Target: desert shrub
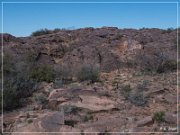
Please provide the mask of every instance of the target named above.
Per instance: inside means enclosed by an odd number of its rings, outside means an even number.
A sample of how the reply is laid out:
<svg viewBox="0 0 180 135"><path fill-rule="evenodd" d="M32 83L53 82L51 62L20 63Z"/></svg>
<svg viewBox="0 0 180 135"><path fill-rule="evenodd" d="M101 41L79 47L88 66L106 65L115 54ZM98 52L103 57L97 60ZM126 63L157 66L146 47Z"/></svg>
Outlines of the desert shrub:
<svg viewBox="0 0 180 135"><path fill-rule="evenodd" d="M129 101L133 104L137 106L142 106L146 104L147 103L147 99L143 96L143 93L137 93L139 92L135 93L131 93L128 98Z"/></svg>
<svg viewBox="0 0 180 135"><path fill-rule="evenodd" d="M34 68L30 71L29 78L32 80L39 82L46 81L46 82L50 82L54 81L56 76L55 77L55 72L52 67L46 66L41 65L39 66L38 66Z"/></svg>
<svg viewBox="0 0 180 135"><path fill-rule="evenodd" d="M58 32L62 29L59 28L56 28L52 31L54 32Z"/></svg>
<svg viewBox="0 0 180 135"><path fill-rule="evenodd" d="M29 80L27 76L28 72L28 69L26 64L17 60L10 56L12 58L10 59L9 60L9 56L5 54L4 61L3 65L4 65L3 71L4 71L3 90L3 106L4 110L11 110L17 107L23 106L24 102L22 102L23 99L31 95L34 91L35 82L31 80Z"/></svg>
<svg viewBox="0 0 180 135"><path fill-rule="evenodd" d="M29 51L28 53L27 51L26 61L30 63L32 63L36 61L39 55L40 54L34 51Z"/></svg>
<svg viewBox="0 0 180 135"><path fill-rule="evenodd" d="M155 112L153 115L153 120L159 122L163 122L164 120L165 113L162 111L158 112Z"/></svg>
<svg viewBox="0 0 180 135"><path fill-rule="evenodd" d="M112 135L106 130L102 133L98 133L98 135ZM124 133L123 135L125 135Z"/></svg>
<svg viewBox="0 0 180 135"><path fill-rule="evenodd" d="M75 106L71 105L65 105L61 107L60 110L63 111L64 114L66 115L70 114L74 114L77 113L77 112L79 108Z"/></svg>
<svg viewBox="0 0 180 135"><path fill-rule="evenodd" d="M167 28L166 32L169 33L173 32L175 29L173 28Z"/></svg>
<svg viewBox="0 0 180 135"><path fill-rule="evenodd" d="M121 87L120 92L125 98L125 99L129 101L133 104L137 106L142 106L146 104L147 103L147 99L143 96L143 90L144 92L147 88L146 87L146 83L144 82L141 84L137 85L137 86L133 91L130 85L125 85Z"/></svg>
<svg viewBox="0 0 180 135"><path fill-rule="evenodd" d="M158 73L163 73L164 72L177 70L177 61L173 60L168 60L166 61L161 65L158 67L157 72Z"/></svg>
<svg viewBox="0 0 180 135"><path fill-rule="evenodd" d="M82 129L80 135L85 135L84 131Z"/></svg>
<svg viewBox="0 0 180 135"><path fill-rule="evenodd" d="M83 118L83 121L86 122L93 119L93 115L90 113L86 113Z"/></svg>
<svg viewBox="0 0 180 135"><path fill-rule="evenodd" d="M92 82L94 82L98 81L99 73L99 69L96 67L91 66L93 65L84 65L84 67L83 65L77 75L77 77L80 81L84 81L89 80Z"/></svg>
<svg viewBox="0 0 180 135"><path fill-rule="evenodd" d="M173 42L172 49L176 49L175 50L179 52L177 53L180 53L180 49L179 45L180 41L180 36L177 41L177 37L173 39L172 42Z"/></svg>
<svg viewBox="0 0 180 135"><path fill-rule="evenodd" d="M17 73L16 77L12 78L6 78L5 76L4 80L4 84L3 97L3 106L5 110L10 110L20 106L22 106L23 103L21 102L23 98L25 98L29 96L33 93L35 89L34 88L35 82L28 80L25 76L21 75L18 75Z"/></svg>
<svg viewBox="0 0 180 135"><path fill-rule="evenodd" d="M137 90L138 92L142 92L148 90L147 85L150 83L146 80L143 80L141 83L137 84Z"/></svg>
<svg viewBox="0 0 180 135"><path fill-rule="evenodd" d="M68 84L72 82L72 79L73 75L72 70L73 68L68 65L62 65L60 66L54 68L54 69L56 73L56 76L55 85L59 87L60 86L61 88L64 84Z"/></svg>
<svg viewBox="0 0 180 135"><path fill-rule="evenodd" d="M136 56L136 65L138 65L139 66L141 71L145 73L163 73L168 71L172 71L177 69L177 62L175 60L171 60L166 53L162 52L162 51L157 49L155 53L154 51L154 54L152 54L138 53Z"/></svg>
<svg viewBox="0 0 180 135"><path fill-rule="evenodd" d="M33 97L35 101L39 104L46 104L48 102L47 97L46 95L42 93L37 93L39 94L35 94L34 97Z"/></svg>
<svg viewBox="0 0 180 135"><path fill-rule="evenodd" d="M74 127L74 125L78 123L78 121L72 120L66 120L65 119L64 124L69 126Z"/></svg>
<svg viewBox="0 0 180 135"><path fill-rule="evenodd" d="M39 30L38 30L32 33L31 36L39 36L47 34L50 34L50 30L46 29L41 29Z"/></svg>
<svg viewBox="0 0 180 135"><path fill-rule="evenodd" d="M131 91L132 90L130 85L129 84L127 85L122 86L122 88L120 90L121 94L127 99L128 98Z"/></svg>
<svg viewBox="0 0 180 135"><path fill-rule="evenodd" d="M64 84L62 80L55 80L53 84L53 86L55 89L60 88L61 88L65 85Z"/></svg>
<svg viewBox="0 0 180 135"><path fill-rule="evenodd" d="M3 57L3 73L5 74L9 74L14 72L14 66L15 64L12 59L14 58L9 54L5 54ZM1 68L2 68L2 67L1 66Z"/></svg>
<svg viewBox="0 0 180 135"><path fill-rule="evenodd" d="M28 119L27 122L29 124L30 124L34 121L32 119Z"/></svg>

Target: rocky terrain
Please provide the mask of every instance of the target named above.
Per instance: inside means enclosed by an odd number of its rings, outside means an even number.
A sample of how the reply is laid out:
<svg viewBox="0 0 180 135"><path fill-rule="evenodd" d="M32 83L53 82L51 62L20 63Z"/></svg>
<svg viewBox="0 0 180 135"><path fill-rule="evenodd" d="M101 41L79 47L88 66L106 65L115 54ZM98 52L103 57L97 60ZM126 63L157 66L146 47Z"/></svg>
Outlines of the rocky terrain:
<svg viewBox="0 0 180 135"><path fill-rule="evenodd" d="M34 135L38 132L43 132L47 135L58 132L61 134L69 133L67 134L109 135L113 132L141 134L138 132L149 132L159 134L154 132L167 132L167 134L176 134L178 123L177 112L178 107L177 102L178 97L177 88L178 83L177 78L177 47L177 30L170 29L166 30L156 29L142 29L138 30L132 29L120 29L113 27L104 27L102 28L88 28L73 30L52 30L47 32L43 30L35 32L30 36L26 37L15 37L9 34L3 34L3 59L4 86L3 103L3 132L8 132L13 135L23 132L30 132L29 134Z"/></svg>

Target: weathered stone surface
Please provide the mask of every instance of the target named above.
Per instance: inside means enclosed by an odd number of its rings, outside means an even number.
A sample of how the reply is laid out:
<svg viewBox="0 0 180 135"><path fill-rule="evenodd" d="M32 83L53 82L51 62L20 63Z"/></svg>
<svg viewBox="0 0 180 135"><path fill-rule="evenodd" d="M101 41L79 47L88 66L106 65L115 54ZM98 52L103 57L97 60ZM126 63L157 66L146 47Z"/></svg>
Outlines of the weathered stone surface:
<svg viewBox="0 0 180 135"><path fill-rule="evenodd" d="M14 132L56 132L60 131L60 129L64 123L64 114L60 112L46 112L42 114L37 118L32 120L32 123L23 122L19 123L16 123L14 130Z"/></svg>
<svg viewBox="0 0 180 135"><path fill-rule="evenodd" d="M164 118L166 122L172 124L176 124L177 122L177 116L178 115L174 114L168 112L166 113L165 114Z"/></svg>
<svg viewBox="0 0 180 135"><path fill-rule="evenodd" d="M111 110L111 109L115 108L116 104L115 102L111 100L104 96L98 96L98 94L93 90L83 90L79 89L75 90L65 90L59 89L61 90L55 90L50 93L49 100L49 107L56 108L66 105L76 106L77 107L87 109L93 111L107 110ZM65 97L62 97L63 96Z"/></svg>
<svg viewBox="0 0 180 135"><path fill-rule="evenodd" d="M44 130L50 132L54 131L59 130L60 126L64 124L64 114L60 112L54 112L49 114L48 114L41 118L40 123L39 123Z"/></svg>
<svg viewBox="0 0 180 135"><path fill-rule="evenodd" d="M137 125L138 127L147 126L148 124L152 124L153 120L151 116L147 116L149 117L142 118L141 120L137 121Z"/></svg>
<svg viewBox="0 0 180 135"><path fill-rule="evenodd" d="M177 103L177 97L171 94L168 94L164 96L164 99L169 103L173 104Z"/></svg>
<svg viewBox="0 0 180 135"><path fill-rule="evenodd" d="M148 91L144 93L145 97L147 97L158 94L161 94L165 92L165 90L166 89L162 88L160 89L159 89Z"/></svg>
<svg viewBox="0 0 180 135"><path fill-rule="evenodd" d="M119 128L122 127L125 123L125 119L123 118L103 118L105 119L101 119L97 121L93 122L90 123L90 122L82 124L76 125L76 127L82 129L87 132L89 131L99 132L112 131L110 130L117 128L119 132L120 131L121 131L123 130Z"/></svg>
<svg viewBox="0 0 180 135"><path fill-rule="evenodd" d="M91 111L97 111L106 110L110 110L114 108L115 108L115 102L106 98L107 97L103 97L89 96L78 96L80 97L82 101L74 102L75 101L70 101L62 103L61 105L69 105L78 106L76 107L87 109Z"/></svg>

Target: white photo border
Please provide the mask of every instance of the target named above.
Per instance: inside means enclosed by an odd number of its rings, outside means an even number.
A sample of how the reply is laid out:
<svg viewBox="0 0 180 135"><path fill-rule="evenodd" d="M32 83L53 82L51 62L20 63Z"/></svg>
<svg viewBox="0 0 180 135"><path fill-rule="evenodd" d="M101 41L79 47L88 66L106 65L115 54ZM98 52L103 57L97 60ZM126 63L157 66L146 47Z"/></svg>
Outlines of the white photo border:
<svg viewBox="0 0 180 135"><path fill-rule="evenodd" d="M2 31L1 42L2 42L1 49L1 59L2 65L1 64L2 73L2 84L1 88L2 96L2 102L1 107L2 105L1 112L2 110L1 119L2 133L12 133L19 134L23 133L25 134L32 133L36 134L49 133L55 134L62 133L71 133L78 134L82 132L3 132L3 25L4 27L3 21L3 17L4 13L3 12L4 4L176 4L177 6L177 23L177 43L177 132L107 132L110 133L127 133L129 134L134 133L138 133L142 134L147 133L158 133L156 134L163 133L179 133L179 99L179 85L178 68L179 70L178 64L179 66L178 62L179 54L178 55L179 45L179 41L178 37L179 31L179 18L178 14L179 10L179 4L178 0L177 2L12 2L14 1L10 2L11 1L7 2L3 1L2 0L1 5L2 12L1 17L2 22L1 27ZM100 133L98 132L84 132L85 134L88 133Z"/></svg>

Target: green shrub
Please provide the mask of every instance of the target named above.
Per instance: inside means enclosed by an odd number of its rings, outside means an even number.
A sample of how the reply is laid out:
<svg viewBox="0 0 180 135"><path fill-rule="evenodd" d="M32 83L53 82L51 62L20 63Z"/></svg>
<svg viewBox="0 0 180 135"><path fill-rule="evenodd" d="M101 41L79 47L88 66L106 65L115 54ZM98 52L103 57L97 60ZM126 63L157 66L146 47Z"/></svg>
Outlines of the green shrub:
<svg viewBox="0 0 180 135"><path fill-rule="evenodd" d="M98 135L112 135L106 130L102 133L98 133ZM126 135L125 133L124 135Z"/></svg>
<svg viewBox="0 0 180 135"><path fill-rule="evenodd" d="M173 28L167 28L166 32L169 33L171 33L172 32L176 30Z"/></svg>
<svg viewBox="0 0 180 135"><path fill-rule="evenodd" d="M60 108L62 112L62 109L65 115L70 114L75 114L78 110L79 108L75 106L71 105L65 105L61 108Z"/></svg>
<svg viewBox="0 0 180 135"><path fill-rule="evenodd" d="M35 82L31 80L28 79L28 75L29 71L26 64L16 58L12 57L11 55L5 54L4 59L4 64L3 62L4 67L3 69L4 73L3 86L3 106L4 110L11 110L18 107L23 106L24 102L23 103L23 99L29 96L31 96L35 89L34 86L35 86Z"/></svg>
<svg viewBox="0 0 180 135"><path fill-rule="evenodd" d="M47 34L50 34L50 30L46 29L41 29L39 30L38 30L32 33L31 36L39 36Z"/></svg>
<svg viewBox="0 0 180 135"><path fill-rule="evenodd" d="M83 121L86 122L93 119L93 115L90 113L86 113L83 118Z"/></svg>
<svg viewBox="0 0 180 135"><path fill-rule="evenodd" d="M39 94L34 95L34 99L37 103L42 104L46 104L48 102L47 97L46 95L42 93L37 93Z"/></svg>
<svg viewBox="0 0 180 135"><path fill-rule="evenodd" d="M26 61L32 63L36 61L39 55L37 52L33 51L31 51L27 52L26 60L28 60Z"/></svg>
<svg viewBox="0 0 180 135"><path fill-rule="evenodd" d="M36 68L32 69L29 75L29 78L32 80L39 82L46 81L47 82L51 82L55 80L55 72L51 67L45 66L37 66L39 67L34 67Z"/></svg>
<svg viewBox="0 0 180 135"><path fill-rule="evenodd" d="M84 131L82 129L80 135L85 135Z"/></svg>
<svg viewBox="0 0 180 135"><path fill-rule="evenodd" d="M21 74L16 74L16 77L12 78L8 77L4 77L4 82L3 99L3 106L5 110L11 110L17 107L22 106L22 99L32 95L31 94L34 92L35 89L34 88L35 82L32 81L27 79L26 76L25 77L23 73Z"/></svg>
<svg viewBox="0 0 180 135"><path fill-rule="evenodd" d="M65 120L64 123L64 125L68 125L69 126L74 127L74 125L78 123L77 121L73 120Z"/></svg>
<svg viewBox="0 0 180 135"><path fill-rule="evenodd" d="M157 70L157 73L163 73L164 72L177 70L177 61L173 60L168 60L163 63L165 64L160 65Z"/></svg>
<svg viewBox="0 0 180 135"><path fill-rule="evenodd" d="M146 104L147 103L147 99L144 97L142 93L137 93L139 92L135 93L131 94L133 93L131 93L128 98L129 101L133 104L137 106L142 106Z"/></svg>
<svg viewBox="0 0 180 135"><path fill-rule="evenodd" d="M136 86L138 92L148 91L147 90L149 89L147 87L149 83L147 80L143 80L141 83L137 84L137 88Z"/></svg>
<svg viewBox="0 0 180 135"><path fill-rule="evenodd" d="M27 122L29 124L30 124L34 121L32 119L28 119Z"/></svg>
<svg viewBox="0 0 180 135"><path fill-rule="evenodd" d="M18 59L16 59L12 56L9 54L5 54L3 60L3 77L4 75L3 82L3 109L6 110L11 110L18 107L23 106L24 102L22 102L23 99L29 96L31 96L35 89L34 88L35 82L31 80L28 79L27 75L29 71L28 70L26 63Z"/></svg>
<svg viewBox="0 0 180 135"><path fill-rule="evenodd" d="M129 84L127 85L122 86L121 90L120 91L123 96L127 99L128 98L131 91L132 90L130 85Z"/></svg>
<svg viewBox="0 0 180 135"><path fill-rule="evenodd" d="M121 94L125 97L125 99L129 101L133 104L137 106L142 106L146 104L147 103L147 99L143 96L143 91L146 90L146 86L144 85L146 85L143 81L143 84L139 85L137 85L137 87L133 92L131 87L130 85L126 85L122 86L120 90Z"/></svg>
<svg viewBox="0 0 180 135"><path fill-rule="evenodd" d="M86 65L82 66L82 67L79 72L78 71L77 77L80 81L84 81L89 80L92 82L94 82L98 81L99 73L99 69L96 67L94 67L90 65Z"/></svg>
<svg viewBox="0 0 180 135"><path fill-rule="evenodd" d="M159 112L155 112L153 115L153 120L159 122L163 122L164 120L165 113L161 111Z"/></svg>

